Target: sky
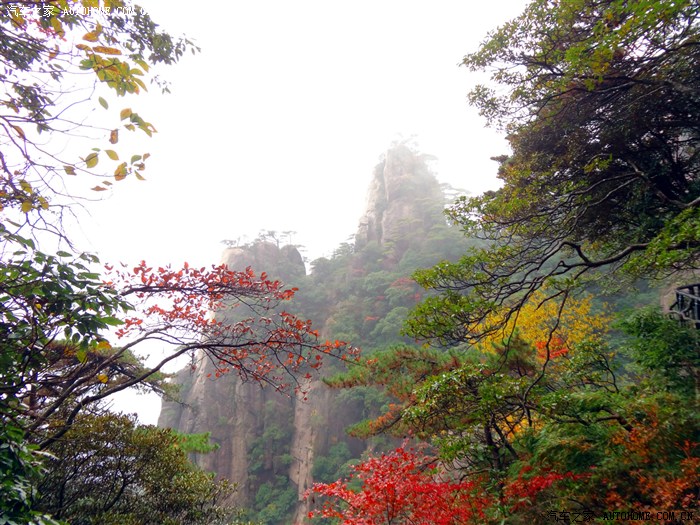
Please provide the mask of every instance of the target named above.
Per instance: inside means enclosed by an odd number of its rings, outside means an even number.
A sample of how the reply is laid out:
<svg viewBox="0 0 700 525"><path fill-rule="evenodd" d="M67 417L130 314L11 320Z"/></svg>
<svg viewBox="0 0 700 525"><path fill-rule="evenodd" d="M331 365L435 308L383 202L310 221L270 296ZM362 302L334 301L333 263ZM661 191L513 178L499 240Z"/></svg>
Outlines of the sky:
<svg viewBox="0 0 700 525"><path fill-rule="evenodd" d="M465 100L469 89L481 78L458 65L465 54L476 49L486 32L520 12L523 1L493 0L489 2L392 0L343 2L323 0L185 3L160 0L143 0L139 3L171 34L185 34L202 48L196 56L187 55L178 65L158 70L171 84L171 94L162 95L154 85L147 94L120 101L154 124L158 131L151 140L142 135L137 147L150 153L145 182L123 181L98 203L88 206L90 217L81 221L89 250L97 252L104 261L211 264L219 261L225 239L253 240L261 229L296 232L291 241L304 246L309 260L330 255L337 246L353 235L364 209L367 189L379 157L394 141L413 137L421 152L438 157L432 165L440 181L476 193L496 187L496 164L488 158L508 152L503 137L489 128Z"/></svg>
<svg viewBox="0 0 700 525"><path fill-rule="evenodd" d="M467 104L467 93L478 82L487 79L458 66L465 54L477 49L487 32L520 13L526 3L521 0L462 1L450 0L356 0L349 2L322 0L275 0L183 3L163 0L142 0L139 2L169 34L185 34L201 47L201 53L185 56L179 64L157 71L171 83L171 94L162 95L155 86L145 95L117 101L153 123L158 131L151 140L142 135L135 147L150 154L144 182L123 180L87 207L74 231L85 239L83 249L97 253L103 262L134 263L143 259L155 265L191 263L198 266L219 263L224 239L252 241L260 230L295 231L291 241L302 246L308 260L331 255L334 249L351 238L365 209L366 194L376 163L392 142L410 138L422 152L437 157L432 166L439 180L475 194L497 187L495 156L509 151L502 135L485 127L483 119ZM154 423L158 413L158 400L138 400L142 422Z"/></svg>

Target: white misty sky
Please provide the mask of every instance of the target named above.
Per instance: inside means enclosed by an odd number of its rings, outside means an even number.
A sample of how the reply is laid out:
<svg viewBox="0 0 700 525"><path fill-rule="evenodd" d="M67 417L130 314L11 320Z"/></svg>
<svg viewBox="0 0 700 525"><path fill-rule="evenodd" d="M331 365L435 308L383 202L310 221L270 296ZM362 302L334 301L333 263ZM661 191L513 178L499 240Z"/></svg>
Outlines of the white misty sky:
<svg viewBox="0 0 700 525"><path fill-rule="evenodd" d="M307 247L306 256L311 260L330 253L354 233L365 206L366 191L379 157L394 140L414 136L421 151L438 157L432 166L441 181L477 193L496 187L496 164L488 158L508 151L503 137L484 127L484 122L466 102L467 92L479 79L459 64L465 54L476 49L488 31L520 13L526 3L521 0L462 1L362 0L343 2L326 0L198 2L143 0L139 2L167 32L190 36L203 50L195 56L187 56L175 67L163 68L160 74L171 82L171 95L161 95L155 85L147 95L111 102L112 108L131 107L159 130L153 138L140 140L137 152L151 152L145 182L122 181L103 200L89 206L91 216L79 222L88 240L84 248L98 253L103 262L137 262L208 265L218 263L223 247L219 241L247 236L251 241L261 229L297 231L292 241ZM143 422L156 422L159 407L158 400L137 400ZM134 405L131 399L117 406L132 412Z"/></svg>
<svg viewBox="0 0 700 525"><path fill-rule="evenodd" d="M107 199L90 207L92 218L80 222L91 242L86 246L107 261L207 264L218 262L223 246L219 241L247 236L252 240L261 229L297 231L293 241L306 246L309 259L328 254L354 233L365 206L366 191L378 158L396 138L415 136L421 151L438 157L433 166L440 180L476 193L496 186L496 164L488 158L508 151L502 136L484 127L483 121L466 102L466 94L477 79L459 64L464 54L475 49L488 31L521 12L524 1L494 0L489 2L364 0L345 2L322 0L187 3L161 0L140 1L165 30L193 38L203 51L160 73L171 82L172 95L162 95L154 85L149 94L110 102L113 107L131 107L159 130L151 140L143 135L137 150L151 152L145 182L127 180L117 184Z"/></svg>

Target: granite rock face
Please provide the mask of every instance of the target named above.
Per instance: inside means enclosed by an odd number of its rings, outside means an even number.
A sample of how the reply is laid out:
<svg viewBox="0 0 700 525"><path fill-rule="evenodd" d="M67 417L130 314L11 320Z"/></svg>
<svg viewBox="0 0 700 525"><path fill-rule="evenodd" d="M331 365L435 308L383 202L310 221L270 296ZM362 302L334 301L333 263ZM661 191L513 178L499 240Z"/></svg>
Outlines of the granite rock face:
<svg viewBox="0 0 700 525"><path fill-rule="evenodd" d="M389 253L388 262L397 262L417 237L422 238L427 236L431 228L441 221L443 196L439 183L428 168L422 155L417 154L405 146L396 146L386 153L383 160L376 168L368 193L366 211L360 222L356 236L356 247L360 249L371 242L375 242Z"/></svg>
<svg viewBox="0 0 700 525"><path fill-rule="evenodd" d="M169 427L185 433L211 432L211 441L219 445L219 449L213 453L195 456L195 462L203 468L238 483L238 490L234 498L235 502L244 505L250 504L251 494L255 493L257 483L249 478L253 469L248 457L256 443L266 432L266 419L262 414L269 414L268 420L276 420L275 413L293 420L296 402L293 398L283 396L269 388L262 388L257 383L241 381L234 373L214 380L214 364L204 359L196 370L184 369L177 374L175 381L181 388L181 402L164 402L158 423L162 427ZM305 274L305 267L301 256L297 249L291 246L277 247L274 243L263 242L247 247L226 248L221 259L230 269L241 270L250 266L257 272L264 270L273 278L279 278L288 283ZM273 465L272 458L264 458L273 475L286 474L287 466Z"/></svg>
<svg viewBox="0 0 700 525"><path fill-rule="evenodd" d="M238 484L238 491L233 497L233 502L248 507L261 503L260 489L265 484L287 484L295 512L287 523L304 524L309 510L302 496L313 483L313 459L341 441L349 443L353 453L359 455L367 445L361 440L349 441L343 430L347 425L358 420L358 407L344 408L331 400L339 394L317 380L311 383L307 401L282 395L270 388L262 388L256 383L245 383L233 373L214 380L206 376L214 371L212 363L205 362L193 372L188 369L179 372L175 380L181 387L181 403L164 402L158 425L189 433L208 432L220 448L213 453L195 456L195 461L202 467ZM354 250L367 252L371 247L381 254L382 265L389 269L400 261L408 249L423 249L415 242L428 237L433 229L446 227L442 214L444 199L439 184L426 165L424 158L403 145L390 148L376 169L368 194L366 211L360 220ZM305 277L304 261L296 248L268 242L259 242L249 246L226 248L221 260L236 271L251 266L256 272L265 271L272 278L291 285ZM322 336L335 313L332 305L328 310L314 313L314 325L320 327ZM358 256L351 259L349 271L357 271L364 259Z"/></svg>

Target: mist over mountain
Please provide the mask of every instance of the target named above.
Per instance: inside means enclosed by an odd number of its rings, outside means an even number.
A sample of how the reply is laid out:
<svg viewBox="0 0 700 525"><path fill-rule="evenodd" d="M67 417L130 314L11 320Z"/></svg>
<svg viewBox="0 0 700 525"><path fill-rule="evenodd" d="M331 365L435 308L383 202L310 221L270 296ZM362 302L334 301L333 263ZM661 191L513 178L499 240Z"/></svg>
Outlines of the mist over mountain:
<svg viewBox="0 0 700 525"><path fill-rule="evenodd" d="M390 148L375 169L368 193L365 213L360 219L354 243L341 243L331 257L314 260L308 275L297 247L263 240L244 246L228 247L221 258L232 269L254 268L299 289L292 304L284 307L312 321L324 338L345 340L361 348L365 354L396 344L414 343L400 334L402 322L412 306L422 299L424 292L409 277L416 268L431 266L443 259L457 259L468 246L462 234L447 224L443 212L447 198L427 162L429 158L400 143ZM332 390L317 377L311 382L307 401L282 395L272 389L242 381L235 373L211 380L214 365L206 361L194 371L187 368L178 373L174 381L180 386L180 402L164 402L158 425L189 433L210 432L212 441L219 445L218 451L195 456L196 464L238 484L234 502L251 510L251 517L267 524L304 523L308 509L302 495L317 481L331 481L344 473L348 463L368 449L382 448L388 438L358 439L347 436L347 426L378 414L387 397L373 389ZM322 376L344 369L342 364L328 361L322 369Z"/></svg>

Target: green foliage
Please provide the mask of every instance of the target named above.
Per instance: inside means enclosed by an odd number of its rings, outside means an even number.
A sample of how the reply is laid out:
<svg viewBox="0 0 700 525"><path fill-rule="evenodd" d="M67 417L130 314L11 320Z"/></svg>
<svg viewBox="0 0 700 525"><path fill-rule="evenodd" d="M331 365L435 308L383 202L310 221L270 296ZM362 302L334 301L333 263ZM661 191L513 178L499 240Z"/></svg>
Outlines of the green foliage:
<svg viewBox="0 0 700 525"><path fill-rule="evenodd" d="M45 426L50 419L62 420L68 424L83 405L97 401L121 386L126 381L140 376L145 370L141 362L126 349L113 348L105 339L103 332L113 326L121 324L118 317L130 311L131 307L90 268L98 261L90 255L70 256L66 252L50 255L37 250L32 241L7 231L0 226L4 248L14 251L0 262L0 412L30 433L30 437L37 441L45 440L62 431L61 425ZM156 375L142 385L161 392L162 375ZM40 438L35 434L42 429Z"/></svg>
<svg viewBox="0 0 700 525"><path fill-rule="evenodd" d="M47 464L47 472L40 484L39 508L59 518L77 524L127 523L135 525L158 524L209 524L231 519L236 515L236 509L220 505L220 501L230 494L232 487L226 482L214 482L213 476L197 469L187 460L181 437L167 430L149 426L138 426L133 417L110 414L97 416L81 416L61 439L53 443L48 451L53 455Z"/></svg>
<svg viewBox="0 0 700 525"><path fill-rule="evenodd" d="M180 448L187 454L191 453L206 454L218 450L219 446L217 443L211 443L210 438L211 433L209 432L189 434L185 433L181 433L171 429L172 433L177 436L178 440L176 446Z"/></svg>
<svg viewBox="0 0 700 525"><path fill-rule="evenodd" d="M41 457L37 455L36 448L28 444L21 429L2 421L0 428L0 495L0 518L3 524L15 524L31 523L39 525L58 525L57 521L40 511L36 510L35 501L37 497L37 493L35 484L43 472Z"/></svg>
<svg viewBox="0 0 700 525"><path fill-rule="evenodd" d="M254 519L262 525L273 525L289 523L289 515L297 501L297 490L286 476L278 476L271 482L263 483L258 490L255 497L255 503L254 508L255 510Z"/></svg>
<svg viewBox="0 0 700 525"><path fill-rule="evenodd" d="M698 45L700 7L693 1L666 2L628 1L619 0L562 2L534 0L520 17L492 32L479 51L466 56L464 63L473 70L490 69L493 86L476 88L470 99L492 123L506 128L513 154L499 159L503 188L474 198L462 198L448 213L467 232L491 244L471 250L457 264L441 264L416 276L420 284L441 293L417 312L410 330L416 336L449 340L478 339L488 327L483 322L497 309L504 310L503 324L537 291L547 286L553 296L584 283L585 278L621 284L624 278L663 277L680 269L696 267L699 242L697 213L700 206L700 123L699 81L696 73L700 64Z"/></svg>
<svg viewBox="0 0 700 525"><path fill-rule="evenodd" d="M318 482L329 483L337 479L347 476L348 472L349 466L353 461L353 455L348 446L345 442L339 442L330 447L327 455L315 457L312 472L313 479Z"/></svg>
<svg viewBox="0 0 700 525"><path fill-rule="evenodd" d="M648 308L637 311L619 323L619 328L630 337L626 344L627 350L640 366L643 374L649 375L666 384L672 389L691 396L700 391L700 377L697 373L700 369L700 337L697 330L679 323L677 320L664 315L655 309Z"/></svg>
<svg viewBox="0 0 700 525"><path fill-rule="evenodd" d="M397 345L386 349L376 351L362 363L346 372L326 379L326 383L333 388L352 389L354 397L361 399L364 405L361 413L365 419L348 427L349 435L364 438L384 433L403 437L409 429L402 419L402 412L415 402L415 387L428 378L457 367L461 361L457 354L439 352L431 349ZM372 395L372 388L377 389L381 393Z"/></svg>

